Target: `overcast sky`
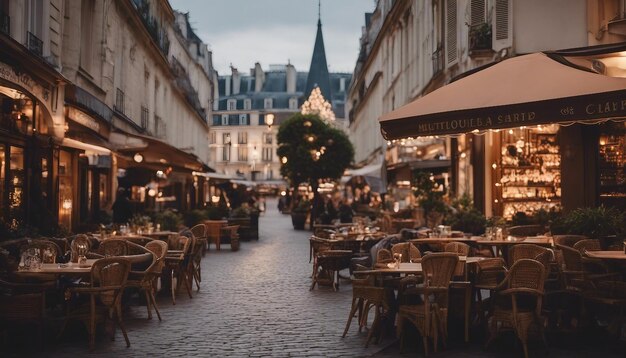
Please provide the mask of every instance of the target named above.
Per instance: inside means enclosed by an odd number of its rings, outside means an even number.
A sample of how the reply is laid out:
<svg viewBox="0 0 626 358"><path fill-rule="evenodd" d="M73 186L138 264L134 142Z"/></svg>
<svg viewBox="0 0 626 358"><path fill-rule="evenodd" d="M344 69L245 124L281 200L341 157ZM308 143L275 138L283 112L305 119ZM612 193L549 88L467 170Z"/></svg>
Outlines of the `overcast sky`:
<svg viewBox="0 0 626 358"><path fill-rule="evenodd" d="M209 47L213 53L213 62L220 75L230 74L230 63L241 72L248 72L258 61L264 70L268 70L270 64L286 64L289 60L298 71L308 71L315 39L318 14L318 0L170 0L171 6L178 11L190 13L190 22L198 35ZM321 0L321 19L328 66L330 72L353 72L359 48L359 41L366 12L372 12L375 7L375 0Z"/></svg>

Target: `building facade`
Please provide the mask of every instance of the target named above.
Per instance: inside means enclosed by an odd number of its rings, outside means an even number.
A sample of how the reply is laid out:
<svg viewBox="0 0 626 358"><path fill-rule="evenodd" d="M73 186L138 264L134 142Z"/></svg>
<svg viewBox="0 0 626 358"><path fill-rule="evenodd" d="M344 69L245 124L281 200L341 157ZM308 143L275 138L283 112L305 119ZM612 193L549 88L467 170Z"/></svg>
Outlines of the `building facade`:
<svg viewBox="0 0 626 358"><path fill-rule="evenodd" d="M503 191L502 183L511 173L506 171L506 148L523 140L530 148L533 144L527 139L543 137L522 127L512 133L490 132L481 136L468 134L453 138L419 138L387 143L383 141L378 123L380 116L484 67L510 57L541 51L580 47L624 41L623 19L624 10L622 1L598 0L553 1L471 0L451 0L401 1L379 0L374 12L365 16L360 52L346 103L351 138L355 146L356 161L366 164L385 156L391 187L410 185L411 173L420 169L431 171L445 190L453 195L468 193L487 215L501 215L509 217L518 210L529 213L540 208L548 209L562 204L573 207L598 203L598 197L561 204L561 184L573 193L578 184L561 183L532 193L512 188ZM553 139L560 133L561 142L565 143L582 129L575 127L542 129L555 135L544 141L555 143ZM549 158L556 168L568 159L559 157ZM513 168L513 172L533 177L533 172ZM552 182L561 180L560 169L551 174ZM545 175L543 167L537 171Z"/></svg>
<svg viewBox="0 0 626 358"><path fill-rule="evenodd" d="M70 2L57 0L17 0L0 2L1 79L3 115L1 132L8 138L21 137L15 147L7 142L4 154L17 159L9 161L23 177L17 180L2 178L6 196L2 203L7 209L13 206L19 188L7 188L14 182L24 182L21 192L24 204L14 210L3 210L3 219L8 223L17 220L25 224L39 225L38 216L46 216L51 222L71 231L80 229L81 224L98 223L104 212L109 212L119 186L130 192L137 207L147 209L169 205L185 209L197 204L197 182L191 171L205 171L208 160L208 119L211 115L215 81L210 52L189 27L188 16L174 11L166 0L87 0ZM171 203L156 204L160 197L170 198ZM149 194L151 188L156 188L152 200Z"/></svg>

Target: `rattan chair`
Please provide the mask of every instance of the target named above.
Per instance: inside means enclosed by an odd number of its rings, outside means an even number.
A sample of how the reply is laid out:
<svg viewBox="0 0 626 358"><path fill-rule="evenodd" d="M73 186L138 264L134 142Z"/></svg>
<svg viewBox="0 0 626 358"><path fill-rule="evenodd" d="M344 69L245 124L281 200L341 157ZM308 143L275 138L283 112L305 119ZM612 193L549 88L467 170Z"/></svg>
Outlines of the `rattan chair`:
<svg viewBox="0 0 626 358"><path fill-rule="evenodd" d="M582 292L594 289L596 283L600 281L614 280L619 279L619 275L610 271L604 262L584 257L579 250L565 246L557 245L562 254L564 267L562 271L563 282L566 289L578 291Z"/></svg>
<svg viewBox="0 0 626 358"><path fill-rule="evenodd" d="M451 279L459 259L455 253L434 253L423 256L421 263L423 274L423 284L419 285L418 277L410 276L402 280L400 288L399 296L409 293L423 294L423 302L418 304L400 304L397 318L398 324L398 334L401 340L400 346L403 351L405 337L405 329L404 325L408 322L416 326L423 340L425 354L428 355L428 342L429 338L433 340L434 351L436 352L438 347L438 340L441 336L444 346L447 336L448 298Z"/></svg>
<svg viewBox="0 0 626 358"><path fill-rule="evenodd" d="M66 325L69 320L78 320L84 322L89 332L89 346L91 351L95 348L96 323L102 321L112 318L122 331L128 348L130 344L122 319L121 304L121 294L125 287L131 266L130 262L126 259L118 257L110 257L98 260L92 265L91 272L90 287L82 287L70 288L70 292L82 296L84 295L89 297L89 302L75 307L71 299L68 305L66 320L60 334L62 334Z"/></svg>
<svg viewBox="0 0 626 358"><path fill-rule="evenodd" d="M600 241L596 239L585 239L579 241L575 243L572 247L582 253L583 255L585 251L598 251L602 250L600 243Z"/></svg>
<svg viewBox="0 0 626 358"><path fill-rule="evenodd" d="M232 251L238 251L240 248L240 244L239 229L240 225L227 225L222 228L222 235L230 242L231 250Z"/></svg>
<svg viewBox="0 0 626 358"><path fill-rule="evenodd" d="M127 283L127 287L134 287L144 292L148 314L148 319L152 319L152 308L153 306L160 321L162 321L155 298L156 287L155 282L161 275L165 262L165 257L167 254L167 243L159 240L153 240L144 247L153 253L153 260L151 265L144 271L131 271Z"/></svg>
<svg viewBox="0 0 626 358"><path fill-rule="evenodd" d="M193 245L193 239L185 236L179 235L176 239L170 240L168 248L168 254L165 258L165 271L170 275L171 283L172 304L176 305L176 294L179 287L184 284L190 298L192 298L191 285L191 281L193 278L189 276L190 271L188 267L190 251ZM171 249L174 252L170 252Z"/></svg>
<svg viewBox="0 0 626 358"><path fill-rule="evenodd" d="M519 259L510 269L505 279L496 289L493 312L489 319L489 331L490 335L486 345L490 344L503 329L512 329L522 343L525 357L528 358L528 351L527 344L530 326L535 324L547 347L541 314L542 310L542 301L544 292L545 268L541 262L531 259Z"/></svg>
<svg viewBox="0 0 626 358"><path fill-rule="evenodd" d="M309 237L310 249L310 257L309 262L313 261L312 262L313 268L312 278L314 276L317 270L317 255L322 252L326 251L331 250L332 247L330 242L326 239L321 238L314 236Z"/></svg>
<svg viewBox="0 0 626 358"><path fill-rule="evenodd" d="M466 257L470 255L470 246L464 243L458 242L450 242L444 245L444 252L456 253L460 256L466 256ZM459 262L455 270L454 275L455 278L462 278L463 280L467 280L465 266L466 268L465 262Z"/></svg>
<svg viewBox="0 0 626 358"><path fill-rule="evenodd" d="M508 263L510 268L516 262L521 259L534 259L540 261L543 265L547 270L551 261L553 261L553 254L551 250L547 248L538 245L530 244L522 244L511 245L508 250Z"/></svg>
<svg viewBox="0 0 626 358"><path fill-rule="evenodd" d="M42 263L56 263L57 256L61 253L61 250L56 243L46 240L28 240L28 243L20 248L20 256L27 250L32 250L36 252L40 259Z"/></svg>
<svg viewBox="0 0 626 358"><path fill-rule="evenodd" d="M316 284L327 283L331 285L336 292L339 288L339 271L350 268L350 260L352 256L352 252L348 250L328 250L316 254L316 263L311 285L310 290L313 290Z"/></svg>
<svg viewBox="0 0 626 358"><path fill-rule="evenodd" d="M147 237L137 236L129 236L127 237L123 237L125 240L131 243L145 247L147 244L155 240L155 239Z"/></svg>
<svg viewBox="0 0 626 358"><path fill-rule="evenodd" d="M477 305L476 310L478 313L478 323L483 322L488 309L491 305L490 303L494 295L494 291L506 276L507 270L505 261L501 258L491 258L479 261L475 264L474 287ZM483 301L482 290L486 290L490 292Z"/></svg>
<svg viewBox="0 0 626 358"><path fill-rule="evenodd" d="M201 237L200 239L193 234L192 245L193 245L190 249L189 259L188 266L188 274L191 279L196 283L197 290L201 289L200 288L200 282L202 281L201 272L201 262L206 245L206 239ZM193 281L191 285L193 286Z"/></svg>
<svg viewBox="0 0 626 358"><path fill-rule="evenodd" d="M542 235L546 233L546 228L542 225L522 225L518 226L512 226L507 229L508 235L518 237L537 236Z"/></svg>
<svg viewBox="0 0 626 358"><path fill-rule="evenodd" d="M207 228L205 224L198 224L194 226L190 229L190 230L192 234L195 238L197 243L200 245L201 249L202 255L204 255L206 250L207 250L208 241L207 234Z"/></svg>
<svg viewBox="0 0 626 358"><path fill-rule="evenodd" d="M582 240L588 239L588 237L581 235L554 235L553 237L553 241L555 245L560 245L572 247L578 242Z"/></svg>
<svg viewBox="0 0 626 358"><path fill-rule="evenodd" d="M216 250L220 250L220 247L222 235L222 228L227 225L228 222L225 220L208 220L204 222L206 227L207 247L210 248L210 243L214 243L216 247Z"/></svg>
<svg viewBox="0 0 626 358"><path fill-rule="evenodd" d="M111 238L102 241L98 249L97 253L103 255L104 257L117 256L124 256L129 254L129 249L125 238Z"/></svg>
<svg viewBox="0 0 626 358"><path fill-rule="evenodd" d="M416 260L421 259L422 255L418 248L414 244L410 243L399 243L391 246L391 251L392 255L395 254L402 254L401 262L407 263Z"/></svg>
<svg viewBox="0 0 626 358"><path fill-rule="evenodd" d="M375 278L370 275L359 274L359 271L369 269L364 266L358 265L354 272L355 278L352 280L353 294L350 312L342 337L345 338L354 316L358 312L357 319L358 317L359 332L367 325L368 313L373 307L376 312L365 343L366 348L376 333L379 341L383 332L382 325L383 317L393 318L394 314L393 310L394 304L394 292L392 288L376 286Z"/></svg>

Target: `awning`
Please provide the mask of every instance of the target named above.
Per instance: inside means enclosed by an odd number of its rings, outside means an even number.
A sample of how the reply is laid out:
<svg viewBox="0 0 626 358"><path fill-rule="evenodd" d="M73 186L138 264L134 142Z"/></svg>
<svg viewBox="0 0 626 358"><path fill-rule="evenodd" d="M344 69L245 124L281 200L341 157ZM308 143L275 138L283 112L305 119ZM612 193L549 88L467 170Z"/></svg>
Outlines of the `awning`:
<svg viewBox="0 0 626 358"><path fill-rule="evenodd" d="M449 135L523 126L558 123L588 122L592 123L609 119L623 119L626 115L626 77L623 71L618 68L626 68L626 42L618 45L586 48L547 53L536 53L508 59L438 89L406 105L384 115L380 119L381 131L386 139L440 135Z"/></svg>
<svg viewBox="0 0 626 358"><path fill-rule="evenodd" d="M103 147L90 144L86 143L66 137L62 139L61 146L73 148L83 150L88 154L107 155L111 155L111 150Z"/></svg>
<svg viewBox="0 0 626 358"><path fill-rule="evenodd" d="M143 135L120 132L112 132L109 139L116 148L117 152L133 157L138 153L141 159L140 163L153 164L203 172L211 169L199 161L195 155L183 151L162 141L152 137Z"/></svg>

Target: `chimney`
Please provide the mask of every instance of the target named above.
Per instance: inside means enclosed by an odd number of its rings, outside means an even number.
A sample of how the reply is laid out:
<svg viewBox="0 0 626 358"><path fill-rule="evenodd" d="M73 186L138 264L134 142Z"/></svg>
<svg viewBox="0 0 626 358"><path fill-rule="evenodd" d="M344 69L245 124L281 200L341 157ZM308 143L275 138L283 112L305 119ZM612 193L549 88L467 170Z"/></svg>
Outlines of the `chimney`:
<svg viewBox="0 0 626 358"><path fill-rule="evenodd" d="M262 89L264 84L265 78L265 74L261 67L260 63L256 62L258 63L255 63L254 71L255 77L255 92L261 92Z"/></svg>
<svg viewBox="0 0 626 358"><path fill-rule="evenodd" d="M240 76L236 67L231 66L232 76L232 94L234 95L239 94L240 90Z"/></svg>
<svg viewBox="0 0 626 358"><path fill-rule="evenodd" d="M297 75L295 67L292 64L288 63L286 67L286 85L287 93L295 93L296 91L296 81Z"/></svg>

